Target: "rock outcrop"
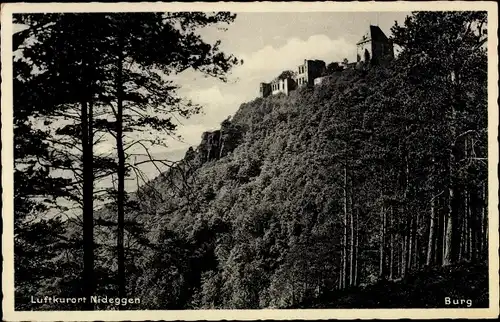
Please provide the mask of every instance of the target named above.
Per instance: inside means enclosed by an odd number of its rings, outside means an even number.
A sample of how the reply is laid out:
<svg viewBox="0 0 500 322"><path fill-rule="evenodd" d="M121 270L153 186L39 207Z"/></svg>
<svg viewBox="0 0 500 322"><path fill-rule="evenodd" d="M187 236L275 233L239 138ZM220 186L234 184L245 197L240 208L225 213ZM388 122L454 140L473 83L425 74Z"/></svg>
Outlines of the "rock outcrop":
<svg viewBox="0 0 500 322"><path fill-rule="evenodd" d="M221 134L221 130L216 130L211 132L204 132L202 135L202 140L198 149L201 155L204 162L210 162L208 161L219 159L221 155L223 144L223 140Z"/></svg>
<svg viewBox="0 0 500 322"><path fill-rule="evenodd" d="M221 129L212 131L207 131L202 134L200 145L195 150L191 148L186 152L186 159L199 161L197 162L201 164L211 161L217 160L231 153L241 142L243 138L243 130L241 126L234 124L228 119L222 122Z"/></svg>

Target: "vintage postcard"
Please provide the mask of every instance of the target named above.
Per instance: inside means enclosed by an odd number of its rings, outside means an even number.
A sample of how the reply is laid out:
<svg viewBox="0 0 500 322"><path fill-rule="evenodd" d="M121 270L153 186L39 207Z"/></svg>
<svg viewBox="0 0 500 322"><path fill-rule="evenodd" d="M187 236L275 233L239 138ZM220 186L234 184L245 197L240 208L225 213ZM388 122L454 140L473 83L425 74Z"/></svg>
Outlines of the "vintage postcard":
<svg viewBox="0 0 500 322"><path fill-rule="evenodd" d="M498 196L498 100L497 6L496 2L325 2L169 3L87 3L3 4L1 12L1 107L2 123L3 311L5 321L236 320L279 319L456 318L493 318L499 315Z"/></svg>

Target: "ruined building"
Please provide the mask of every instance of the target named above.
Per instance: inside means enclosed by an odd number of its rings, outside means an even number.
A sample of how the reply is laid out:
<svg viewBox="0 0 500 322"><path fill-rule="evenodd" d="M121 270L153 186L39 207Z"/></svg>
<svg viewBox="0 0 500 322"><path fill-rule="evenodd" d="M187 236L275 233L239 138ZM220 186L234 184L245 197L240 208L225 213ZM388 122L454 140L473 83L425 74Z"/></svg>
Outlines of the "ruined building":
<svg viewBox="0 0 500 322"><path fill-rule="evenodd" d="M378 26L370 25L369 30L356 45L357 45L357 61L365 63L376 63L394 58L393 45L389 39Z"/></svg>
<svg viewBox="0 0 500 322"><path fill-rule="evenodd" d="M299 66L295 76L291 77L281 78L279 77L275 79L270 83L260 83L259 97L266 97L270 95L274 95L281 93L288 95L290 91L294 90L298 87L305 86L314 86L314 79L323 75L326 70L326 65L324 61L320 60L309 60L305 59L303 64Z"/></svg>
<svg viewBox="0 0 500 322"><path fill-rule="evenodd" d="M270 83L266 83L263 82L261 83L260 84L259 96L262 97L266 97L270 95L271 95L272 91L272 87Z"/></svg>
<svg viewBox="0 0 500 322"><path fill-rule="evenodd" d="M294 80L293 79L288 77L289 78L281 79L277 78L271 82L272 94L273 95L280 93L285 93L283 94L288 95L290 91L294 90L296 88L296 84Z"/></svg>
<svg viewBox="0 0 500 322"><path fill-rule="evenodd" d="M260 83L259 97L265 97L281 93L288 95L290 91L302 86L319 86L325 83L332 76L327 74L331 74L331 71L326 73L326 65L324 61L320 60L312 60L304 59L304 63L299 66L294 76L288 75L285 77L278 77L270 83ZM349 63L346 58L343 62L338 63L339 70L355 68L363 68L363 64L372 64L390 60L394 58L393 44L390 40L378 26L370 25L368 31L357 44L357 62Z"/></svg>
<svg viewBox="0 0 500 322"><path fill-rule="evenodd" d="M260 97L266 97L270 95L275 95L281 93L288 95L290 91L295 90L297 86L296 81L292 77L280 78L279 77L275 79L270 83L260 83L260 87L259 94Z"/></svg>
<svg viewBox="0 0 500 322"><path fill-rule="evenodd" d="M297 84L299 87L304 86L310 86L314 85L314 79L323 75L326 70L326 65L324 61L320 60L309 60L305 59L303 64L298 67L298 73L296 79Z"/></svg>

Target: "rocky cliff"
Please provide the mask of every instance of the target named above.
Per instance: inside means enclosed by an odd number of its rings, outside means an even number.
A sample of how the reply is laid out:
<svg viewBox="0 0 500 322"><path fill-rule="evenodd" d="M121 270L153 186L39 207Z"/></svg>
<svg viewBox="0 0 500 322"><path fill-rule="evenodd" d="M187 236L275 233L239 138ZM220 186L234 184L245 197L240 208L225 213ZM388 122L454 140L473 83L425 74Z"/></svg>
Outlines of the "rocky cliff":
<svg viewBox="0 0 500 322"><path fill-rule="evenodd" d="M190 147L186 153L185 160L188 161L196 161L196 163L200 165L207 162L217 160L229 154L242 142L244 133L244 127L234 123L233 124L229 118L222 122L220 129L212 131L207 131L202 134L200 143L196 149Z"/></svg>

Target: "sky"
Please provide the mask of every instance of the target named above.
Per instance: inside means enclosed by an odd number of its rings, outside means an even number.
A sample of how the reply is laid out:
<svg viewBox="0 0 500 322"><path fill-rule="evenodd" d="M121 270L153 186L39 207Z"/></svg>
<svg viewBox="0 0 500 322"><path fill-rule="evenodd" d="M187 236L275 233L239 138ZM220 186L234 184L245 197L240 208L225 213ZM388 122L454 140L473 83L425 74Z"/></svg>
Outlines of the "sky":
<svg viewBox="0 0 500 322"><path fill-rule="evenodd" d="M244 64L233 69L226 83L210 78L206 78L191 69L177 76L177 80L182 89L180 93L203 106L204 114L185 121L179 128L179 134L183 137L185 142L172 142L168 154L174 157L182 157L185 150L190 146L195 146L199 144L202 132L218 128L221 121L234 114L242 103L254 99L258 94L259 83L269 81L279 75L281 71L290 69L295 70L304 59L321 59L328 63L346 58L351 62L356 60L356 44L367 31L370 24L377 25L389 36L391 27L395 21L402 23L409 12L341 12L269 13L238 13L235 21L227 27L227 31L223 32L212 28L201 31L203 38L211 43L220 38L223 51L244 60Z"/></svg>

